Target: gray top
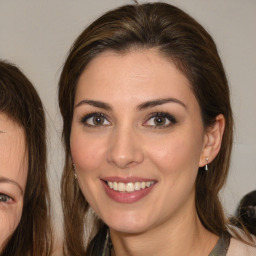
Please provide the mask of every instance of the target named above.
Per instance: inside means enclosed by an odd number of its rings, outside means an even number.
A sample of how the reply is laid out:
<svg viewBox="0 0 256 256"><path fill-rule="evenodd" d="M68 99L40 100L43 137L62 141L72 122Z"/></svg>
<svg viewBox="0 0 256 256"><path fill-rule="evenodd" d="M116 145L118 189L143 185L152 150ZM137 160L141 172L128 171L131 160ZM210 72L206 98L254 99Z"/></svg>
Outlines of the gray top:
<svg viewBox="0 0 256 256"><path fill-rule="evenodd" d="M220 237L217 243L213 249L208 256L226 256L229 246L230 242L230 235L226 232L227 233L223 233Z"/></svg>

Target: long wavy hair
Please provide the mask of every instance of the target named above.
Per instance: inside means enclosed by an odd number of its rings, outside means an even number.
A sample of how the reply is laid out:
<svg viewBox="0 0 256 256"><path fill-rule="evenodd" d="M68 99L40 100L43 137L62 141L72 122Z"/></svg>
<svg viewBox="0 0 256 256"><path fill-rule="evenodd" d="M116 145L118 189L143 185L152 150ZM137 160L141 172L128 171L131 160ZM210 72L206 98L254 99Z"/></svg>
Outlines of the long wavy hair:
<svg viewBox="0 0 256 256"><path fill-rule="evenodd" d="M70 148L70 136L74 105L74 100L78 79L90 61L104 51L109 50L121 53L137 49L157 49L159 54L173 62L176 66L188 79L194 94L200 106L203 123L206 128L215 123L217 115L222 114L225 118L225 128L220 151L217 156L209 165L209 171L205 172L204 168L199 168L196 183L196 207L198 215L203 225L212 233L219 235L228 230L228 221L224 213L219 197L219 193L227 178L233 139L233 120L230 102L230 92L225 72L214 41L207 31L196 21L186 13L174 6L164 3L147 3L143 4L126 5L110 11L100 17L85 29L75 41L71 48L63 68L59 82L59 105L63 120L63 140L65 148L65 165L62 177L62 202L64 213L66 253L70 255L89 255L96 248L100 248L106 232L106 226L90 212L90 207L74 179Z"/></svg>
<svg viewBox="0 0 256 256"><path fill-rule="evenodd" d="M46 128L44 110L40 99L35 89L31 83L19 69L13 65L0 60L0 112L4 113L12 120L23 128L26 140L26 146L28 157L28 172L26 186L24 196L24 201L21 219L16 229L5 245L3 250L0 254L2 256L49 256L52 250L52 233L49 209L50 204L46 172Z"/></svg>

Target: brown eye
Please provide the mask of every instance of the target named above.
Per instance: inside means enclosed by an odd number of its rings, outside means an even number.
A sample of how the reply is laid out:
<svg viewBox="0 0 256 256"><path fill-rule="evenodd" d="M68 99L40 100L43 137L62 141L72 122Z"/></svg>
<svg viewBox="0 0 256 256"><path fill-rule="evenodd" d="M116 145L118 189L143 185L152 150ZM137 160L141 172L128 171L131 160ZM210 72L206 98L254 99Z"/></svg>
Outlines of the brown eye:
<svg viewBox="0 0 256 256"><path fill-rule="evenodd" d="M149 119L142 125L147 126L155 128L165 128L170 126L176 123L177 122L175 118L171 115L167 113L160 112L158 113L153 113Z"/></svg>
<svg viewBox="0 0 256 256"><path fill-rule="evenodd" d="M157 126L161 126L165 125L167 120L166 121L166 117L155 117L154 120L154 124Z"/></svg>
<svg viewBox="0 0 256 256"><path fill-rule="evenodd" d="M105 115L101 113L92 113L85 116L81 119L81 123L83 123L83 125L92 127L101 126L108 126L112 124L110 123Z"/></svg>
<svg viewBox="0 0 256 256"><path fill-rule="evenodd" d="M92 121L93 121L93 124L97 126L98 125L103 125L105 120L104 119L103 117L99 116L95 116Z"/></svg>

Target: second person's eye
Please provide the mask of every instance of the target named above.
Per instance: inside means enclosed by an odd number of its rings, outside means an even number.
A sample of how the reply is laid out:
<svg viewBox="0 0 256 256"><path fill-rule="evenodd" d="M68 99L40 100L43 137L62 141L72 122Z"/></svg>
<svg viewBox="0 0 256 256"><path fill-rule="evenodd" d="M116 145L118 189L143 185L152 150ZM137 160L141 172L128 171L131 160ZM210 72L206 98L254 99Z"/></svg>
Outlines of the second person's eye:
<svg viewBox="0 0 256 256"><path fill-rule="evenodd" d="M0 203L7 203L13 199L5 194L0 193Z"/></svg>

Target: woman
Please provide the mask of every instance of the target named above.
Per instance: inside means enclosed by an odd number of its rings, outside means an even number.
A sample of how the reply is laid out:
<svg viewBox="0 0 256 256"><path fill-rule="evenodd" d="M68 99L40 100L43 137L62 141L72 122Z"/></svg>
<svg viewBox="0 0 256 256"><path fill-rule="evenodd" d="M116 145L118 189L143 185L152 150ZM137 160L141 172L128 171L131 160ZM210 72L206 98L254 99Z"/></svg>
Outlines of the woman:
<svg viewBox="0 0 256 256"><path fill-rule="evenodd" d="M215 45L210 35L191 17L176 7L162 3L128 5L109 12L98 19L82 32L71 49L63 68L59 83L59 104L63 120L63 136L66 154L65 166L62 178L62 200L64 212L66 249L66 255L227 255L249 255L255 252L255 248L246 245L237 231L228 225L218 195L227 178L232 144L233 122L226 76ZM239 239L232 238L230 243L230 235Z"/></svg>
<svg viewBox="0 0 256 256"><path fill-rule="evenodd" d="M35 89L30 82L18 68L4 61L0 61L0 152L0 241L0 256L28 256L50 255L52 246L51 229L49 211L49 197L47 180L46 175L46 154L45 119L43 107L40 99Z"/></svg>

